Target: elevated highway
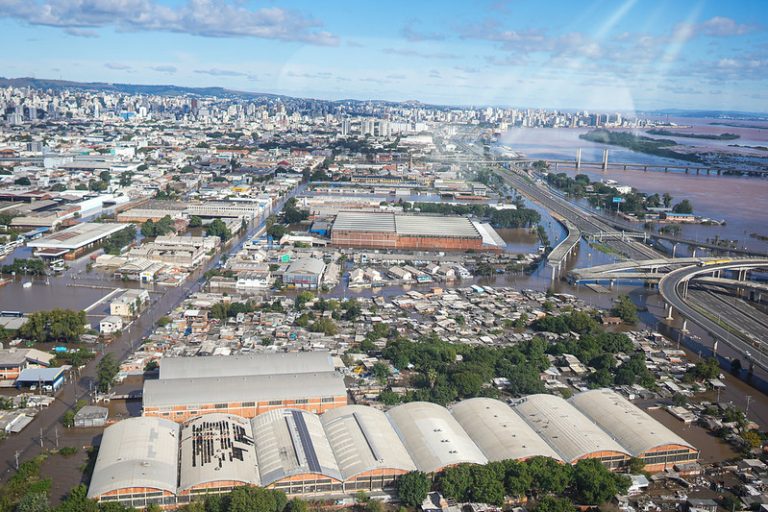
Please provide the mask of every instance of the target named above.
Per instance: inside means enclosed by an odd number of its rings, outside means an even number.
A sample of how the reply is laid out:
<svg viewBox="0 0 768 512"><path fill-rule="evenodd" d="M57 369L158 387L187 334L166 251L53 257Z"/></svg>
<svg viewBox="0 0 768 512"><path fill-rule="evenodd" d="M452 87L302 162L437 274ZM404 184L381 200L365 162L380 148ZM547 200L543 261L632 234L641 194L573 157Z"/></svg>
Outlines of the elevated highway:
<svg viewBox="0 0 768 512"><path fill-rule="evenodd" d="M737 270L741 280L748 270L759 268L768 268L768 259L741 259L721 263L711 262L702 266L692 265L673 270L659 280L659 291L664 300L668 319L672 319L675 311L683 317L683 330L686 330L686 322L690 320L707 331L717 342L721 341L743 356L749 363L768 371L768 350L765 340L760 340L760 333L753 332L743 325L734 325L734 321L739 323L738 318L728 318L717 311L713 311L702 304L688 297L688 288L691 281L699 277L717 275L728 270ZM722 306L716 306L721 311Z"/></svg>

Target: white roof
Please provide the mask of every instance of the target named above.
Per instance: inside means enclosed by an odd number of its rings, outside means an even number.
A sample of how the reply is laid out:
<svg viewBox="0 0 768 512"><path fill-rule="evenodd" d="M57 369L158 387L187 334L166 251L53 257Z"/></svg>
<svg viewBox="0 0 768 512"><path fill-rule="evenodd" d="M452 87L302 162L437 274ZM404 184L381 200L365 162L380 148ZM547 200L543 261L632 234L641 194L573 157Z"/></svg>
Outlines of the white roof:
<svg viewBox="0 0 768 512"><path fill-rule="evenodd" d="M447 237L476 238L481 238L481 235L471 221L467 217L453 216L413 215L395 215L395 224L397 233L402 236L424 236Z"/></svg>
<svg viewBox="0 0 768 512"><path fill-rule="evenodd" d="M121 421L105 429L88 491L88 498L94 498L114 490L133 487L147 487L175 493L177 489L177 469L179 424L168 420L149 417L137 417Z"/></svg>
<svg viewBox="0 0 768 512"><path fill-rule="evenodd" d="M320 397L331 397L346 396L346 388L341 374L330 372L317 373L232 376L149 380L145 381L143 391L143 406L148 407L169 407L175 405L215 404L215 403L305 399L309 396Z"/></svg>
<svg viewBox="0 0 768 512"><path fill-rule="evenodd" d="M406 471L414 471L416 467L405 447L383 412L368 406L351 405L326 411L320 418L343 477L347 479L365 472L378 469L394 469Z"/></svg>
<svg viewBox="0 0 768 512"><path fill-rule="evenodd" d="M654 448L671 445L695 449L693 446L619 394L609 389L600 389L583 392L575 395L568 401L614 438L633 456L638 456Z"/></svg>
<svg viewBox="0 0 768 512"><path fill-rule="evenodd" d="M557 396L544 394L529 395L514 406L515 410L561 457L565 462L572 462L595 452L614 452L627 454L626 450L599 427L567 401Z"/></svg>
<svg viewBox="0 0 768 512"><path fill-rule="evenodd" d="M496 461L511 459L522 460L536 456L543 456L562 461L561 457L509 406L504 402L489 398L474 398L459 402L452 407L453 416L480 448L489 460Z"/></svg>
<svg viewBox="0 0 768 512"><path fill-rule="evenodd" d="M419 470L428 473L438 471L447 466L463 463L487 464L488 460L462 427L444 407L432 403L422 402L412 402L395 407L386 413Z"/></svg>
<svg viewBox="0 0 768 512"><path fill-rule="evenodd" d="M386 232L395 233L395 218L393 213L389 212L374 213L368 212L359 212L343 211L338 213L333 224L332 230L368 231L369 232Z"/></svg>
<svg viewBox="0 0 768 512"><path fill-rule="evenodd" d="M296 475L312 473L326 476L341 481L342 477L318 416L308 412L292 409L276 409L260 415L251 420L261 481L264 487L284 478Z"/></svg>
<svg viewBox="0 0 768 512"><path fill-rule="evenodd" d="M183 490L217 481L238 482L245 484L260 485L251 424L249 420L238 416L223 414L208 414L189 421L181 428L180 445L180 481L179 490Z"/></svg>
<svg viewBox="0 0 768 512"><path fill-rule="evenodd" d="M45 248L66 249L70 250L79 248L99 240L119 231L131 225L132 224L114 223L82 223L33 241L27 243L28 247L37 248Z"/></svg>
<svg viewBox="0 0 768 512"><path fill-rule="evenodd" d="M333 372L334 368L330 352L309 352L269 353L249 355L192 357L177 357L161 358L160 363L160 379L168 379L189 378L213 376L231 376L264 375Z"/></svg>

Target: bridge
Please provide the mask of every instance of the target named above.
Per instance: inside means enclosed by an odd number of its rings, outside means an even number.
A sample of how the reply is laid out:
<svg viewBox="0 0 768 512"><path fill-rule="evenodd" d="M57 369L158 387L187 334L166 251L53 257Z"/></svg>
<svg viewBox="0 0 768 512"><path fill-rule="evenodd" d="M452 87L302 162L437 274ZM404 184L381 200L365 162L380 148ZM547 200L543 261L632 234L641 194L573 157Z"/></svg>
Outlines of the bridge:
<svg viewBox="0 0 768 512"><path fill-rule="evenodd" d="M547 263L552 269L552 276L553 280L563 267L567 259L575 249L579 242L582 236L580 230L572 223L568 219L557 219L566 229L568 234L566 238L559 243L547 256Z"/></svg>
<svg viewBox="0 0 768 512"><path fill-rule="evenodd" d="M741 355L751 364L768 371L768 349L766 343L752 332L746 332L743 326L735 326L728 323L716 312L688 299L688 290L690 282L698 277L710 274L718 275L725 270L738 270L739 281L745 280L747 271L756 268L768 268L768 259L743 259L719 263L715 262L705 265L686 266L669 272L659 282L659 290L664 300L668 319L672 319L675 310L683 317L683 330L686 330L687 319L692 321L707 331L715 340L714 349L716 353L717 342L721 341Z"/></svg>
<svg viewBox="0 0 768 512"><path fill-rule="evenodd" d="M630 162L610 162L608 156L609 149L603 150L603 160L598 162L588 161L581 161L581 150L578 149L574 160L566 159L547 159L491 157L475 157L444 155L436 158L437 160L452 163L477 164L481 165L504 164L511 164L528 166L539 161L543 161L555 171L558 171L561 165L578 170L584 168L597 168L605 171L609 169L624 170L660 171L667 172L678 170L688 174L722 175L724 173L768 176L768 168L762 169L742 170L717 168L695 163L678 163L653 164Z"/></svg>

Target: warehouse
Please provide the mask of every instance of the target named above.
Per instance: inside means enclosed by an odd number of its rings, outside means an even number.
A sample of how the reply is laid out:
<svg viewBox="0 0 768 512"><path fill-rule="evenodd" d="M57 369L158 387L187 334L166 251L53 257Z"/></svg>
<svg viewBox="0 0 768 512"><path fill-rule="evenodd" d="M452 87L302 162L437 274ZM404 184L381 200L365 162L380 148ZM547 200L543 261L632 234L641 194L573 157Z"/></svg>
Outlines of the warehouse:
<svg viewBox="0 0 768 512"><path fill-rule="evenodd" d="M105 240L109 236L130 226L132 224L110 223L82 223L39 239L28 242L28 247L36 249L35 254L43 257L73 259Z"/></svg>
<svg viewBox="0 0 768 512"><path fill-rule="evenodd" d="M126 505L141 508L153 503L161 505L176 503L177 480L179 425L165 419L137 417L121 421L105 429L88 491L88 497L103 502L117 501Z"/></svg>
<svg viewBox="0 0 768 512"><path fill-rule="evenodd" d="M180 450L179 462L181 467L178 494L193 495L197 494L226 492L237 486L260 484L257 468L257 464L251 422L245 418L224 414L209 414L192 420L181 427L179 444Z"/></svg>
<svg viewBox="0 0 768 512"><path fill-rule="evenodd" d="M347 394L342 375L332 372L319 373L233 376L150 380L145 381L143 393L143 416L158 416L178 422L183 422L200 415L214 413L235 414L249 419L273 409L291 407L315 413L322 413L332 408L347 405Z"/></svg>
<svg viewBox="0 0 768 512"><path fill-rule="evenodd" d="M281 490L288 494L297 495L336 492L343 491L342 476L319 417L314 414L294 409L282 409L268 412L253 419L252 426L262 486Z"/></svg>
<svg viewBox="0 0 768 512"><path fill-rule="evenodd" d="M344 492L367 491L394 488L398 476L417 469L408 452L384 413L371 407L358 405L352 405L333 409L324 414L320 418L344 480Z"/></svg>
<svg viewBox="0 0 768 512"><path fill-rule="evenodd" d="M356 212L342 211L336 217L331 232L331 241L334 246L398 249L452 250L500 250L503 246L503 241L490 226L474 222L465 217L453 216L413 215L397 214L390 212Z"/></svg>
<svg viewBox="0 0 768 512"><path fill-rule="evenodd" d="M655 472L662 471L674 465L698 460L699 451L690 444L619 394L609 389L598 389L577 394L568 401L611 436L628 451L631 456L641 458L644 462L646 471Z"/></svg>
<svg viewBox="0 0 768 512"><path fill-rule="evenodd" d="M446 467L464 463L485 464L489 461L447 409L434 403L420 402L411 402L393 408L386 413L416 466L421 472L432 473L441 471Z"/></svg>
<svg viewBox="0 0 768 512"><path fill-rule="evenodd" d="M599 460L609 468L615 469L623 466L630 457L629 453L610 436L572 405L561 397L543 394L528 396L515 405L515 410L533 429L537 434L553 448L563 461L575 464L581 459L594 458Z"/></svg>
<svg viewBox="0 0 768 512"><path fill-rule="evenodd" d="M201 414L220 413L231 414L251 418L273 409L289 407L320 413L333 408L347 405L347 395L342 375L334 371L333 360L327 351L248 355L164 358L160 360L160 371L159 380L145 380L143 396L143 415L148 416L159 416L178 422L184 422Z"/></svg>
<svg viewBox="0 0 768 512"><path fill-rule="evenodd" d="M525 460L532 457L541 456L548 457L562 462L561 457L506 403L490 398L474 398L459 402L452 407L453 416L475 442L490 461L513 460Z"/></svg>
<svg viewBox="0 0 768 512"><path fill-rule="evenodd" d="M160 360L159 379L167 379L192 378L207 375L243 376L250 375L264 375L334 372L333 359L329 352L316 351L314 352L297 352L267 353L255 355L214 356L206 357L168 357Z"/></svg>

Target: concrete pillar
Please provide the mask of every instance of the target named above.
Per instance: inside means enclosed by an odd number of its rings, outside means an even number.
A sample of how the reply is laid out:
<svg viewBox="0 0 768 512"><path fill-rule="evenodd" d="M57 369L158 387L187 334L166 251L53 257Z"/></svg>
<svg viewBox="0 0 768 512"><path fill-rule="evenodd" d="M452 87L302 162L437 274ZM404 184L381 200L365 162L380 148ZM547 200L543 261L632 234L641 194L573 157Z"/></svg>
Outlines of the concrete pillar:
<svg viewBox="0 0 768 512"><path fill-rule="evenodd" d="M665 167L664 170L665 173L668 173L669 172L669 168L667 167Z"/></svg>
<svg viewBox="0 0 768 512"><path fill-rule="evenodd" d="M673 314L673 309L671 305L666 305L666 312L667 314L666 319L668 320L672 320L674 319Z"/></svg>
<svg viewBox="0 0 768 512"><path fill-rule="evenodd" d="M687 319L684 318L681 330L683 332L688 332L687 327Z"/></svg>
<svg viewBox="0 0 768 512"><path fill-rule="evenodd" d="M604 149L603 152L603 157L602 168L603 170L607 170L608 164L608 154L609 150L608 149Z"/></svg>
<svg viewBox="0 0 768 512"><path fill-rule="evenodd" d="M713 356L717 356L718 341L716 340L714 340L713 347Z"/></svg>
<svg viewBox="0 0 768 512"><path fill-rule="evenodd" d="M556 269L553 265L552 269L551 280L554 281L555 281L556 277Z"/></svg>
<svg viewBox="0 0 768 512"><path fill-rule="evenodd" d="M580 169L581 165L582 148L578 148L576 152L576 169Z"/></svg>
<svg viewBox="0 0 768 512"><path fill-rule="evenodd" d="M557 162L555 162L555 171L558 171L559 163Z"/></svg>
<svg viewBox="0 0 768 512"><path fill-rule="evenodd" d="M696 258L696 253L697 249L698 248L694 247L692 253L692 257Z"/></svg>
<svg viewBox="0 0 768 512"><path fill-rule="evenodd" d="M646 166L644 166L643 169L644 172L647 172L648 171L648 167Z"/></svg>

